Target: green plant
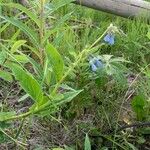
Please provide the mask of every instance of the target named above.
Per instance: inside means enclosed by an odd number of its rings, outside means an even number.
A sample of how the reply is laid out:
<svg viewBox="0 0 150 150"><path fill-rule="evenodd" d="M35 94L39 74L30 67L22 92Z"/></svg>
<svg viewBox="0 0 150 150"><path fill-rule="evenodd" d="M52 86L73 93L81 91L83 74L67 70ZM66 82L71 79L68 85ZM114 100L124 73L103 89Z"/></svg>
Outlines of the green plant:
<svg viewBox="0 0 150 150"><path fill-rule="evenodd" d="M40 1L30 1L27 7L8 1L1 1L0 5L2 12L0 15L1 21L1 27L0 31L1 35L0 44L0 78L2 78L0 86L0 99L2 99L0 118L1 123L5 124L9 121L20 122L19 129L10 129L9 126L1 127L0 137L4 143L10 140L16 145L28 147L25 143L31 130L38 130L38 134L34 131L36 137L40 136L40 141L44 141L44 147L34 144L41 149L50 149L56 147L61 147L66 150L73 149L84 149L83 139L85 133L95 130L100 137L94 137L86 135L85 142L85 148L105 149L109 147L116 149L124 149L140 147L137 143L135 134L127 131L123 127L122 132L118 131L120 124L124 123L124 116L120 112L128 111L131 107L123 104L126 102L130 105L128 101L134 94L130 93L131 88L137 88L136 95L133 99L132 104L133 111L137 114L136 120L149 120L149 86L148 79L149 75L148 66L146 72L141 72L135 80L141 80L139 86L130 84L130 76L137 73L143 64L147 65L149 58L149 45L148 41L149 33L145 36L147 29L147 25L140 20L129 21L106 14L91 10L87 10L86 8L72 4L68 5L72 0L66 0ZM30 103L22 113L9 104L9 94L16 95L10 91L18 89L7 90L6 86L13 85L16 80L16 85L20 85L18 94L13 100L18 102L21 109L23 104ZM49 137L55 132L60 132L59 135L65 138L64 142L57 143L51 143ZM124 34L114 26L109 27L110 30L106 29L112 18L115 24L121 27L126 33ZM39 120L38 128L33 126L32 121L28 123L31 118ZM113 135L107 131L114 128L115 124L117 132ZM126 36L121 36L115 32L117 30ZM54 139L62 139L56 135ZM129 60L136 63L131 63L125 60ZM102 34L94 43L92 42ZM65 127L65 133L61 133ZM42 129L45 126L46 132ZM21 139L22 143L16 140ZM145 97L140 97L142 93ZM66 148L65 144L70 146ZM142 130L141 134L146 131ZM94 58L94 61L89 61ZM92 66L96 67L93 70ZM146 140L145 136L141 135ZM52 129L54 125L55 130Z"/></svg>
<svg viewBox="0 0 150 150"><path fill-rule="evenodd" d="M86 134L84 146L84 150L91 150L91 146L90 141L88 134Z"/></svg>
<svg viewBox="0 0 150 150"><path fill-rule="evenodd" d="M147 116L147 113L146 108L147 104L145 98L141 95L139 95L135 97L134 98L132 101L132 107L137 116L137 120L142 121L143 119L144 121Z"/></svg>
<svg viewBox="0 0 150 150"><path fill-rule="evenodd" d="M41 0L38 7L40 16L38 17L41 19L38 19L37 15L31 12L25 7L18 4L10 3L2 3L1 6L9 7L13 7L19 9L27 15L34 23L39 31L39 35L35 30L31 29L25 24L18 20L16 17L12 18L6 17L1 15L0 17L8 23L6 24L11 24L15 26L25 33L29 38L32 43L32 47L25 44L26 41L24 40L15 41L12 46L8 41L9 46L11 46L10 50L5 44L1 44L2 49L1 56L3 60L1 63L4 67L3 73L7 73L5 70L10 69L15 77L19 82L21 86L30 97L34 100L34 104L30 107L28 112L18 115L13 112L1 112L5 115L1 116L0 120L4 121L23 118L33 114L41 113L48 114L52 112L57 110L57 107L63 104L72 100L75 96L79 94L82 90L74 90L72 89L68 91L63 93L59 93L59 88L66 78L74 69L82 61L89 55L97 44L110 29L113 30L112 24L94 43L80 52L76 57L73 63L68 67L66 72L64 73L65 66L62 58L58 51L47 41L52 32L55 32L57 28L56 27L52 30L50 32L46 32L45 27L46 23L46 19L44 15L44 10L45 2ZM28 54L25 54L18 50L20 46L24 46L28 48L36 55L35 59L31 58ZM59 3L52 9L50 13L54 12L56 10L60 7L68 3L68 1L62 2L64 3ZM26 70L32 65L34 72ZM10 77L11 73L8 72L8 76L7 81ZM27 68L23 67L28 64Z"/></svg>
<svg viewBox="0 0 150 150"><path fill-rule="evenodd" d="M34 31L21 22L15 19L1 16L1 18L12 24L16 26L26 34L30 39L34 47L29 48L37 50L33 53L39 57L34 60L26 54L24 54L18 50L19 47L25 44L25 41L16 41L12 46L10 51L5 45L1 44L3 51L1 52L1 56L3 60L1 63L5 68L11 69L14 75L19 82L22 87L27 93L34 101L36 103L31 107L29 112L18 116L14 116L14 112L4 117L1 116L1 121L20 118L20 117L24 117L42 110L49 109L48 106L51 105L54 109L58 104L63 103L63 99L66 101L70 101L73 97L81 92L81 90L77 91L74 90L66 93L66 95L62 94L56 95L58 89L65 78L70 72L79 62L82 57L82 53L80 54L75 63L72 65L67 73L63 75L64 71L64 63L60 55L56 49L49 43L45 43L48 37L45 33L44 27L45 25L45 19L43 15L44 11L44 1L40 1L39 11L40 13L40 19L38 20L34 13L29 12L29 10L22 6L18 4L6 4L2 3L1 5L6 6L18 8L26 13L34 22L39 28L39 39ZM46 83L50 89L50 82L49 77L50 79L51 73L54 77L54 84L55 86L52 92L48 89L47 93L43 92ZM34 66L33 67L36 72L31 74L25 69L23 65L29 63ZM6 71L2 71L1 75L2 74L6 73ZM9 72L8 72L8 76L11 80ZM40 65L38 64L38 60L40 61ZM51 93L49 96L49 91ZM50 100L53 99L53 101Z"/></svg>
<svg viewBox="0 0 150 150"><path fill-rule="evenodd" d="M11 112L1 112L0 122L11 121L17 119L21 119L27 117L31 115L39 115L45 116L58 111L59 107L70 101L79 94L83 90L77 90L73 89L66 85L62 87L62 85L68 76L74 72L75 68L80 66L80 63L85 61L90 54L94 53L97 48L97 45L103 38L108 31L115 29L117 32L117 28L112 25L110 25L102 35L92 44L77 54L74 59L71 63L66 65L62 57L54 46L50 44L49 39L51 35L59 30L59 24L50 30L45 29L47 16L55 11L59 8L69 3L68 1L60 2L60 1L54 5L53 9L46 11L45 10L45 2L41 0L37 6L38 13L32 12L25 7L18 4L10 3L1 3L0 5L4 7L11 7L19 10L24 13L30 18L29 22L35 25L36 29L28 27L27 22L23 23L18 19L19 13L13 18L0 15L1 18L6 24L3 25L1 32L5 31L7 26L12 25L18 28L17 32L14 34L10 40L6 39L3 39L3 43L0 44L2 49L0 57L1 57L1 64L3 67L1 70L1 77L6 80L11 82L13 81L12 76L13 75L19 83L22 88L26 93L22 99L29 97L34 101L32 106L30 106L26 112L21 114L16 115L15 111ZM111 71L107 72L112 66L109 65L121 60L110 59L106 61L106 71L109 76ZM21 31L29 38L30 44L25 40L16 40ZM67 13L67 16L65 16L61 19L60 23L64 22L71 15ZM23 48L27 49L27 53L20 50ZM106 56L110 57L107 55L104 55L104 62L105 60ZM45 11L47 14L44 15Z"/></svg>

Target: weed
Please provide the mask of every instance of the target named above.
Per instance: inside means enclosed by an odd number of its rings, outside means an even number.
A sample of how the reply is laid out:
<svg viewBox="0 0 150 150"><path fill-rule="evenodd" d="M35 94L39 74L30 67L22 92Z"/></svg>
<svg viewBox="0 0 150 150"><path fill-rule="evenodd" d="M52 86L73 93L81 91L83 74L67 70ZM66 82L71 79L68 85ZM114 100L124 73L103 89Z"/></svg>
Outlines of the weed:
<svg viewBox="0 0 150 150"><path fill-rule="evenodd" d="M1 10L0 17L1 18L0 29L0 93L1 104L0 121L0 140L2 148L6 146L10 149L32 149L37 148L41 149L66 150L83 149L87 150L96 149L140 149L148 147L148 139L146 135L149 134L149 117L150 113L149 96L149 50L150 48L149 43L150 35L148 29L149 27L144 20L138 19L131 21L127 20L103 13L71 4L72 0L60 0L50 1L46 0L34 1L29 1L28 5L22 5L9 1L5 1L1 0L0 6Z"/></svg>

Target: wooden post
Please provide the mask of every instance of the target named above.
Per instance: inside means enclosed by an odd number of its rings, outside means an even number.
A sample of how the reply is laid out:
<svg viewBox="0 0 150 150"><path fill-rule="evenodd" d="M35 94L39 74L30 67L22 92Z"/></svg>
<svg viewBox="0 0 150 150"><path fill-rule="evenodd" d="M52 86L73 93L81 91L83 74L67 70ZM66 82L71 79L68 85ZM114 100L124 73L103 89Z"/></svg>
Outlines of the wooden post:
<svg viewBox="0 0 150 150"><path fill-rule="evenodd" d="M75 0L75 3L81 5L85 6L102 11L114 14L120 16L128 18L128 17L131 18L138 16L140 16L149 20L150 20L150 2L145 1L141 0Z"/></svg>

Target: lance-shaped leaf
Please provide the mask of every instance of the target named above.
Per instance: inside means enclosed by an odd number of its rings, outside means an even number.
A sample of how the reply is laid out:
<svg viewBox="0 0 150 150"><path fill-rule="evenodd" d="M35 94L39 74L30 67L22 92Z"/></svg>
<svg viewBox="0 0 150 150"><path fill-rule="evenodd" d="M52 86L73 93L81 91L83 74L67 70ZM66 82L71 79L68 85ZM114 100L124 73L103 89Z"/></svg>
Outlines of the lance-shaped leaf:
<svg viewBox="0 0 150 150"><path fill-rule="evenodd" d="M53 101L55 102L53 103L59 106L61 106L61 105L69 102L74 99L77 95L83 91L84 90L75 90L73 91L66 92L63 94L59 94L55 96Z"/></svg>
<svg viewBox="0 0 150 150"><path fill-rule="evenodd" d="M17 41L12 45L11 50L12 53L16 52L20 47L26 43L26 41L24 40L19 40Z"/></svg>
<svg viewBox="0 0 150 150"><path fill-rule="evenodd" d="M48 43L46 47L46 51L47 57L52 67L57 81L59 81L62 77L64 68L64 64L63 60L61 56L55 47L53 46L49 43Z"/></svg>
<svg viewBox="0 0 150 150"><path fill-rule="evenodd" d="M84 145L84 150L91 150L91 145L90 140L88 134L86 134Z"/></svg>
<svg viewBox="0 0 150 150"><path fill-rule="evenodd" d="M32 99L39 105L42 103L43 99L43 93L39 83L37 81L28 71L23 70L23 68L16 64L13 64L9 65L13 72L15 77L19 82L21 86L25 91L28 95L29 94Z"/></svg>
<svg viewBox="0 0 150 150"><path fill-rule="evenodd" d="M0 17L1 18L5 20L13 25L17 27L25 33L30 39L34 45L34 46L38 47L39 45L39 39L36 37L38 37L36 33L36 32L31 29L26 25L24 24L20 21L16 19L2 16L1 14Z"/></svg>
<svg viewBox="0 0 150 150"><path fill-rule="evenodd" d="M145 105L145 99L143 95L138 95L134 97L131 104L132 108L135 112L137 116L137 119L141 121L141 120L145 119L146 115L146 113L144 109Z"/></svg>
<svg viewBox="0 0 150 150"><path fill-rule="evenodd" d="M39 28L40 26L40 21L39 21L37 16L33 13L34 12L28 9L22 5L15 3L0 3L0 6L4 7L5 6L6 6L18 9L25 13L26 13L27 16L31 18L30 19L34 21L37 25Z"/></svg>
<svg viewBox="0 0 150 150"><path fill-rule="evenodd" d="M14 112L0 112L0 122L4 121L16 115L17 114L13 111Z"/></svg>
<svg viewBox="0 0 150 150"><path fill-rule="evenodd" d="M12 76L9 72L2 70L0 70L0 78L1 78L7 81L12 82L13 80Z"/></svg>
<svg viewBox="0 0 150 150"><path fill-rule="evenodd" d="M72 2L76 0L65 0L61 1L59 0L55 0L53 3L53 7L51 7L51 13L58 10L60 8L71 3Z"/></svg>

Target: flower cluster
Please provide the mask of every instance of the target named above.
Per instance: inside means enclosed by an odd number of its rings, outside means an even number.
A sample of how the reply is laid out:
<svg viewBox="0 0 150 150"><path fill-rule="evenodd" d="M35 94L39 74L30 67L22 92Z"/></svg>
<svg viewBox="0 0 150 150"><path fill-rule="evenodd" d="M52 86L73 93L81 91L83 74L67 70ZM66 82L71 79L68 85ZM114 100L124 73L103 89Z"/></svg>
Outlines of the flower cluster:
<svg viewBox="0 0 150 150"><path fill-rule="evenodd" d="M99 69L102 69L104 65L102 61L97 57L92 57L94 58L90 59L89 63L92 71L95 72Z"/></svg>
<svg viewBox="0 0 150 150"><path fill-rule="evenodd" d="M121 35L125 35L122 30L118 29L117 27L112 24L111 23L109 27L108 27L106 36L104 37L104 41L110 45L114 45L115 41L115 34L117 33Z"/></svg>

